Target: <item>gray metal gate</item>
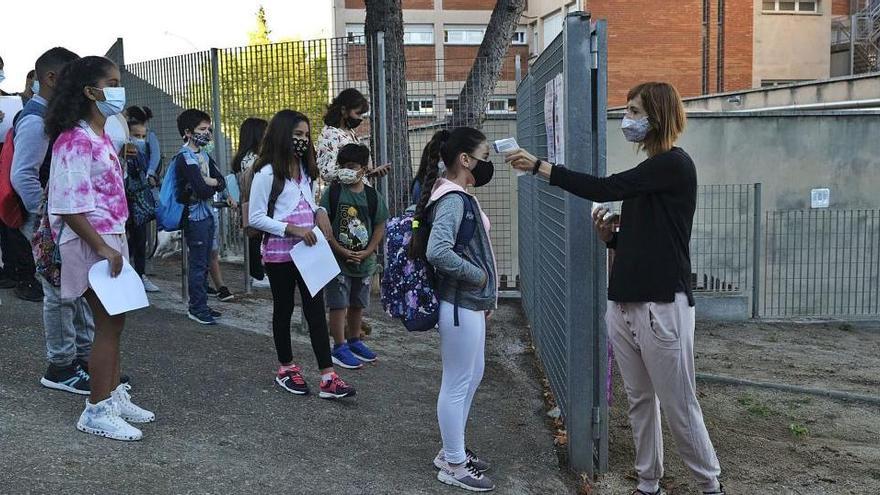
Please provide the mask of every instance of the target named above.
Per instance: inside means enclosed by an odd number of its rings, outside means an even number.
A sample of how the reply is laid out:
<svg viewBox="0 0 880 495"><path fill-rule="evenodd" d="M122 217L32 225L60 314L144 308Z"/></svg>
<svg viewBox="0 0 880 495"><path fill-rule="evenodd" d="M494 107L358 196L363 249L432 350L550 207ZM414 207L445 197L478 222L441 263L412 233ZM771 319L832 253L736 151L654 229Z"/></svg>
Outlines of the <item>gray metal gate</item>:
<svg viewBox="0 0 880 495"><path fill-rule="evenodd" d="M607 415L607 343L604 319L607 284L606 253L591 227L591 203L550 185L545 180L525 175L518 178L519 254L523 306L530 323L535 346L564 419L568 436L569 463L573 469L593 475L608 470ZM518 88L518 139L521 145L541 156L548 156L547 131L545 109L546 88L561 74L564 108L561 117L565 147L562 160L570 170L605 176L606 80L606 27L603 21L592 23L588 14L577 12L566 16L563 32L533 64Z"/></svg>

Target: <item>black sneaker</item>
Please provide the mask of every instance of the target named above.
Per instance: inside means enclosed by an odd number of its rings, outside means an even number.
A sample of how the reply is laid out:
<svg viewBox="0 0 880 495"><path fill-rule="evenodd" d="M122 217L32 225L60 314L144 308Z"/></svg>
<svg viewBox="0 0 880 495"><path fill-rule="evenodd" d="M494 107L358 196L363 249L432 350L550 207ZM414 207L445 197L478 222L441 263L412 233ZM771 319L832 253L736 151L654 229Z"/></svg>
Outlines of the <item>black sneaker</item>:
<svg viewBox="0 0 880 495"><path fill-rule="evenodd" d="M15 290L15 295L20 299L31 302L42 302L44 296L42 286L35 280L24 282L19 282Z"/></svg>
<svg viewBox="0 0 880 495"><path fill-rule="evenodd" d="M227 302L233 300L234 298L233 294L229 290L226 286L221 286L217 291L216 295L219 300L223 302Z"/></svg>
<svg viewBox="0 0 880 495"><path fill-rule="evenodd" d="M90 377L87 371L75 364L64 367L60 367L53 364L50 364L44 376L39 382L45 387L68 392L80 395L90 395Z"/></svg>
<svg viewBox="0 0 880 495"><path fill-rule="evenodd" d="M18 283L14 280L8 277L5 272L0 272L0 289L13 289L17 287Z"/></svg>
<svg viewBox="0 0 880 495"><path fill-rule="evenodd" d="M216 296L218 293L218 291L212 287L210 286L206 286L206 294L210 296Z"/></svg>
<svg viewBox="0 0 880 495"><path fill-rule="evenodd" d="M76 358L73 364L80 367L82 369L87 373L89 373L89 366L88 361L81 358ZM131 381L129 376L125 374L120 373L120 383L125 384L129 384L130 386Z"/></svg>
<svg viewBox="0 0 880 495"><path fill-rule="evenodd" d="M213 309L210 309L209 307L210 314L214 319L222 317L222 313Z"/></svg>

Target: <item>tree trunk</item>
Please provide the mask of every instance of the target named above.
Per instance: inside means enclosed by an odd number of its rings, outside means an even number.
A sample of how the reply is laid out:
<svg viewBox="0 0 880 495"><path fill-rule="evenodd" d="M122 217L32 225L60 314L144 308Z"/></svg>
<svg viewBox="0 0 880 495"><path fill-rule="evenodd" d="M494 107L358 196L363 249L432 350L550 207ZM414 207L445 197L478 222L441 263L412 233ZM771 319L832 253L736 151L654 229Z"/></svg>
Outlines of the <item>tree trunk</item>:
<svg viewBox="0 0 880 495"><path fill-rule="evenodd" d="M385 107L381 109L374 109L373 115L378 111L385 122L387 132L385 136L379 136L378 132L373 133L379 140L384 139L388 152L388 160L392 165L391 171L388 177L389 192L389 205L392 215L403 212L410 203L409 192L412 179L412 164L410 156L407 115L406 78L403 38L403 22L401 0L365 0L366 11L365 30L371 102L376 102L379 89L375 76L377 68L373 66L375 59L370 55L375 53L375 34L384 31L385 55ZM380 123L374 119L371 124L377 131ZM378 149L373 152L378 154Z"/></svg>
<svg viewBox="0 0 880 495"><path fill-rule="evenodd" d="M452 126L480 127L485 115L487 104L500 76L503 63L527 0L498 0L493 11L477 56L457 101L453 106L453 114L450 122Z"/></svg>

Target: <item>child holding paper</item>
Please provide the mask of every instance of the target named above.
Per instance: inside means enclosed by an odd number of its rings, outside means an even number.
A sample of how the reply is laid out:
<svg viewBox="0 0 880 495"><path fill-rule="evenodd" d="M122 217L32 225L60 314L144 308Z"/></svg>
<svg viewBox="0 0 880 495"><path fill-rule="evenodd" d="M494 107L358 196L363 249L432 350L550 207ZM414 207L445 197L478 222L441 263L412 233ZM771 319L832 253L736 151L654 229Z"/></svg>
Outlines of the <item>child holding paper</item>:
<svg viewBox="0 0 880 495"><path fill-rule="evenodd" d="M77 424L80 431L119 440L140 440L142 432L130 424L152 422L155 415L131 403L128 384L120 384L120 338L125 322L125 314L110 316L88 282L88 269L101 260L108 260L112 277L118 276L128 255L125 227L128 214L121 164L104 126L107 119L120 113L125 106L125 89L119 86L121 77L118 67L107 58L90 56L73 61L62 70L59 84L47 110L45 125L47 133L54 142L49 181L48 207L62 260L60 287L61 299L73 299L84 296L92 309L95 321L95 335L89 366L91 387L90 396Z"/></svg>
<svg viewBox="0 0 880 495"><path fill-rule="evenodd" d="M327 284L326 290L331 332L335 342L332 355L334 364L346 368L353 369L362 368L361 362L374 362L377 355L358 337L364 309L369 306L371 280L377 268L376 252L385 235L385 223L388 217L388 210L383 197L373 188L364 184L362 179L369 165L370 153L366 146L358 144L347 144L341 148L338 154L338 165L336 180L322 197L321 206L327 210L333 227L333 236L328 239L343 272Z"/></svg>
<svg viewBox="0 0 880 495"><path fill-rule="evenodd" d="M262 243L262 255L273 298L273 333L279 364L275 382L288 392L300 395L309 394L309 388L302 374L302 369L293 362L290 328L294 304L295 289L298 285L303 305L303 313L308 324L312 346L321 375L320 398L331 399L355 396L355 389L346 383L335 373L332 361L324 305L323 290L312 296L290 255L293 247L301 242L311 247L318 241L313 230L316 224L328 239L333 235L326 209L316 206L311 185L318 175L315 153L310 134L310 122L304 114L290 110L282 110L271 119L262 142L251 187L248 220L250 226L265 233Z"/></svg>

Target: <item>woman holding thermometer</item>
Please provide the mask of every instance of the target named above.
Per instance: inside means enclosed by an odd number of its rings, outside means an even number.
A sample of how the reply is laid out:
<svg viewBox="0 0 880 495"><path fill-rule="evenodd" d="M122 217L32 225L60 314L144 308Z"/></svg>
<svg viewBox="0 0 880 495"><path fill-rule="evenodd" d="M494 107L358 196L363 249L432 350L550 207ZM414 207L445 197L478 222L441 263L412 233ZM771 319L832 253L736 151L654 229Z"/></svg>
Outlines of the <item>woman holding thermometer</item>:
<svg viewBox="0 0 880 495"><path fill-rule="evenodd" d="M638 85L629 92L626 112L621 128L627 140L636 144L649 157L634 168L605 178L574 172L539 159L524 150L509 151L505 159L514 169L548 178L550 184L595 202L623 201L618 230L607 206L599 206L591 215L599 237L615 253L609 284L606 317L607 328L625 385L636 450L635 467L640 481L633 495L653 495L661 493L659 482L663 475L663 450L660 407L664 410L679 454L690 470L704 494L724 494L719 480L720 466L709 436L696 395L693 345L695 322L694 300L690 284L691 272L689 245L696 202L697 173L689 154L674 145L687 124L679 92L670 84L653 82Z"/></svg>

